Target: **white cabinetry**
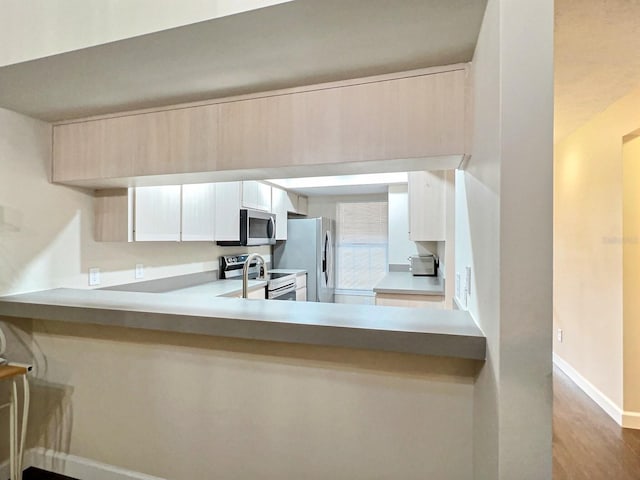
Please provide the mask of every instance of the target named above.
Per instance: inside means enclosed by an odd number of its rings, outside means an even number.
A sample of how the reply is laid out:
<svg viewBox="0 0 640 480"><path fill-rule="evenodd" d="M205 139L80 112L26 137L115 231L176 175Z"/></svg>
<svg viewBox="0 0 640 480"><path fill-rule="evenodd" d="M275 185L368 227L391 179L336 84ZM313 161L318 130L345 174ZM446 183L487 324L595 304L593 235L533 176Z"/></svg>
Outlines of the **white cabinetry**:
<svg viewBox="0 0 640 480"><path fill-rule="evenodd" d="M446 196L447 176L445 171L425 171L423 172L410 172L408 180L409 202L409 238L413 241L444 241L446 234Z"/></svg>
<svg viewBox="0 0 640 480"><path fill-rule="evenodd" d="M215 197L215 239L218 241L240 241L240 236L239 228L240 224L240 214L242 190L242 182L226 182L216 184Z"/></svg>
<svg viewBox="0 0 640 480"><path fill-rule="evenodd" d="M181 223L181 185L176 185L166 186L140 187L135 188L135 241L180 241Z"/></svg>
<svg viewBox="0 0 640 480"><path fill-rule="evenodd" d="M276 240L287 240L287 235L288 203L288 192L276 187L272 187L272 211L276 216Z"/></svg>
<svg viewBox="0 0 640 480"><path fill-rule="evenodd" d="M182 230L181 237L182 241L215 241L216 184L212 183L206 184L182 185Z"/></svg>
<svg viewBox="0 0 640 480"><path fill-rule="evenodd" d="M289 212L299 214L306 215L308 211L308 197L302 196L276 187L272 187L272 211L276 216L276 240L287 240L287 221Z"/></svg>
<svg viewBox="0 0 640 480"><path fill-rule="evenodd" d="M307 301L307 273L303 273L296 276L296 301Z"/></svg>
<svg viewBox="0 0 640 480"><path fill-rule="evenodd" d="M239 227L240 223L240 209L245 208L271 212L272 208L272 195L271 186L255 181L244 181L240 182L231 182L217 183L215 193L215 241L240 241Z"/></svg>
<svg viewBox="0 0 640 480"><path fill-rule="evenodd" d="M271 190L271 186L265 184L257 181L242 181L242 207L245 208L271 212L272 207Z"/></svg>

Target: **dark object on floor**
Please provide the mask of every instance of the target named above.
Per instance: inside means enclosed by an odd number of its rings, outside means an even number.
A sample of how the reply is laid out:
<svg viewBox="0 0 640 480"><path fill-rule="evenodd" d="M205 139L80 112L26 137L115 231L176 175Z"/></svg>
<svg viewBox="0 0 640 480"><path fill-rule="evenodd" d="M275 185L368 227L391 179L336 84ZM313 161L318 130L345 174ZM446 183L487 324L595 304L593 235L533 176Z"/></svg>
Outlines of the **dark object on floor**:
<svg viewBox="0 0 640 480"><path fill-rule="evenodd" d="M23 473L23 480L79 480L67 476L61 475L43 470L33 467L28 467Z"/></svg>

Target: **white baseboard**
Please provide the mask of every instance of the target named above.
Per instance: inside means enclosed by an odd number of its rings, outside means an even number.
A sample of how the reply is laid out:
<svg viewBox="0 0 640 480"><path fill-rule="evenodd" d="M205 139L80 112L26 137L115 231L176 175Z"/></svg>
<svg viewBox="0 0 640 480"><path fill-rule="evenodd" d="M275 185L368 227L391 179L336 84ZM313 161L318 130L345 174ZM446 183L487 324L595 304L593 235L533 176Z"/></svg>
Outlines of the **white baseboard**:
<svg viewBox="0 0 640 480"><path fill-rule="evenodd" d="M624 411L609 398L580 374L577 370L555 353L553 353L553 363L565 373L574 383L615 421L619 425L625 428L640 429L640 412Z"/></svg>
<svg viewBox="0 0 640 480"><path fill-rule="evenodd" d="M161 478L121 468L73 455L56 452L42 448L34 448L25 452L24 464L26 468L31 466L39 468L59 474L85 480L167 480ZM5 465L0 465L0 475L4 474L4 469ZM9 471L7 463L6 468L7 473L2 478L8 478Z"/></svg>
<svg viewBox="0 0 640 480"><path fill-rule="evenodd" d="M622 426L625 428L640 429L640 413L637 412L623 411Z"/></svg>

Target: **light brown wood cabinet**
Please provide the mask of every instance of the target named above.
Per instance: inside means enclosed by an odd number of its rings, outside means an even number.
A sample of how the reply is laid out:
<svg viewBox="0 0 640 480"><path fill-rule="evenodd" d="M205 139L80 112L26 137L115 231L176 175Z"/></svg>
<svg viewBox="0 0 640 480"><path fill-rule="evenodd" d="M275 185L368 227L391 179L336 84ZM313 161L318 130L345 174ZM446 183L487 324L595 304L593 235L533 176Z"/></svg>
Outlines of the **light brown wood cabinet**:
<svg viewBox="0 0 640 480"><path fill-rule="evenodd" d="M122 178L153 175L210 171L216 169L218 105L205 106L94 120L55 126L53 130L53 181L58 182L97 179Z"/></svg>
<svg viewBox="0 0 640 480"><path fill-rule="evenodd" d="M93 119L54 126L53 177L54 182L103 187L98 179L124 179L157 175L248 170L263 170L268 168L310 166L401 159L418 159L437 156L462 156L465 152L465 68L410 75L356 80L220 100L189 106L176 106L157 111Z"/></svg>
<svg viewBox="0 0 640 480"><path fill-rule="evenodd" d="M385 294L376 293L375 298L375 305L384 306L390 306L414 308L425 308L444 309L444 296L426 295Z"/></svg>

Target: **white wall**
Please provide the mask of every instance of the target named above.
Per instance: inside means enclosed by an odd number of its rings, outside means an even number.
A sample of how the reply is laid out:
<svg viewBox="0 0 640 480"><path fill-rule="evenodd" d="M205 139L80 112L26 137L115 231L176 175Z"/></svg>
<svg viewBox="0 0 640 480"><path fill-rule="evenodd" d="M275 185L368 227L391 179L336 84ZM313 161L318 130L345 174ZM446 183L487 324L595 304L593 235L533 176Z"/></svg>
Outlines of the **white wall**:
<svg viewBox="0 0 640 480"><path fill-rule="evenodd" d="M41 446L171 480L229 478L348 480L374 478L383 480L472 479L473 363L435 358L320 347L44 322L36 322L32 338L37 365L31 436Z"/></svg>
<svg viewBox="0 0 640 480"><path fill-rule="evenodd" d="M551 337L552 234L553 2L549 0L489 0L473 61L474 106L473 154L467 169L456 178L456 272L468 265L472 270L472 282L468 308L488 338L488 359L476 382L474 402L474 457L475 479L533 479L551 478Z"/></svg>
<svg viewBox="0 0 640 480"><path fill-rule="evenodd" d="M624 141L627 135L636 134L639 127L640 88L636 88L558 143L555 148L554 213L554 327L563 329L563 343L554 340L554 353L594 387L599 399L619 421L637 426L640 409L640 387L638 383L640 364L640 353L638 349L637 317L634 306L637 296L635 251L638 241L629 220L637 217L638 208L633 196L637 190L637 160L640 155L637 140Z"/></svg>
<svg viewBox="0 0 640 480"><path fill-rule="evenodd" d="M3 0L0 21L0 66L21 62L145 34L286 2L291 0L80 0Z"/></svg>

